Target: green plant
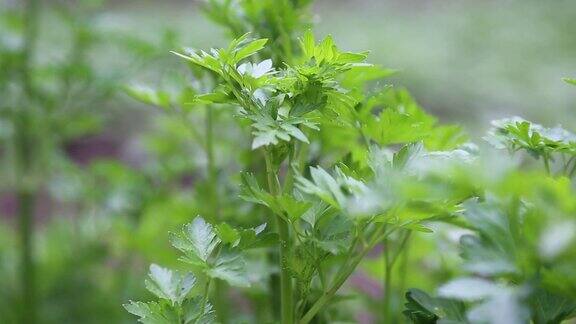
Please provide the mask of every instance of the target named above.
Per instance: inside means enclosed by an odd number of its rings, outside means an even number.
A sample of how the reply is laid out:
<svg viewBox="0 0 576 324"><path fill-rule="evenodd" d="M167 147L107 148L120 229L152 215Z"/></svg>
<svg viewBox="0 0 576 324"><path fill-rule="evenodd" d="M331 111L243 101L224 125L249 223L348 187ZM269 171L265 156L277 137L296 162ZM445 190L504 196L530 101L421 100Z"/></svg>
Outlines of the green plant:
<svg viewBox="0 0 576 324"><path fill-rule="evenodd" d="M494 122L486 139L498 149L523 150L544 161L545 173L533 170L531 164L515 165L506 159L490 160L490 151L470 144L459 126L439 124L436 118L426 113L405 90L377 83L395 71L366 63L367 54L341 51L329 35L318 42L308 27L305 10L309 1L208 1L205 7L209 16L234 37L228 46L205 51L185 48L172 53L188 62L191 82L181 82L175 91L128 87L126 92L141 101L165 109L185 123L207 160L205 175L197 184L196 196L202 197L204 187L208 193L207 208L178 234L172 234L172 245L183 253L183 272L152 266L147 287L158 299L151 302L131 302L124 307L145 323L261 322L302 323L354 320L353 310L338 307L347 297L338 293L351 276L362 268L368 254L381 246L383 297L376 301L380 322L451 323L557 323L573 316L573 239L574 195L570 178L574 172L574 134L558 127L551 129L516 118ZM460 240L465 276L441 285L435 298L418 289L408 290L403 319L397 303L405 289L407 273L415 273L408 257L412 239L431 234L444 224L468 231ZM240 179L229 174L226 182L214 175L224 173L214 152L216 135L233 127L237 138L219 139L219 146L230 142L241 148L229 156L245 157L237 166L242 170ZM233 291L258 304L265 311L232 320L224 301ZM221 212L221 205L246 206L247 212ZM551 241L559 236L561 245ZM285 18L276 8L284 8ZM267 223L266 231L257 223Z"/></svg>
<svg viewBox="0 0 576 324"><path fill-rule="evenodd" d="M460 248L465 276L452 280L438 288L439 298L433 298L420 291L408 291L405 315L415 323L455 322L462 323L558 323L576 316L576 305L573 301L576 290L573 271L569 270L574 268L575 198L570 165L574 141L572 133L560 128L550 129L519 119L496 121L487 139L498 148L525 149L537 158L549 159L563 157L559 170L552 175L550 164L545 161L543 173L530 167L509 166L503 168L507 163L489 164L485 163L466 168L466 172L475 175L457 177L456 183L465 187L475 187L478 193L462 205L463 227L472 231L460 237ZM485 165L500 165L499 169L489 169ZM496 177L490 176L488 172L496 173Z"/></svg>
<svg viewBox="0 0 576 324"><path fill-rule="evenodd" d="M300 49L282 62L273 62L271 58L282 57L274 47L266 48L267 39L251 39L247 33L233 40L227 48L213 49L209 52L188 50L176 54L204 70L210 79L219 81L209 93L186 92L173 98L167 93L131 87L129 93L142 101L166 108L205 105L208 111L218 105L237 107L237 117L250 122L252 136L251 149L265 160L265 167L243 175L241 198L265 206L275 225L279 258L275 265L280 269L280 317L283 323L306 323L327 316L326 308L338 299L336 293L356 269L366 254L383 241L408 241L410 231L428 231L420 224L425 220L453 214L457 202L411 197L395 192L385 204L379 202L378 195L384 194L390 183L380 181L382 176L409 173L409 165L418 159L442 160L454 156L468 159L468 151L428 152L425 147L432 150L452 149L463 143L465 138L457 127L437 126L434 118L424 113L405 91L386 88L365 92L369 81L388 76L391 71L365 63L366 53L340 52L329 36L317 43L309 30L300 38ZM125 306L145 321L157 311L155 306L134 303ZM332 164L337 164L334 175L309 163L315 159L324 159L335 153ZM381 149L385 146L423 141L423 144L408 144L398 151ZM228 233L216 231L210 240L226 242ZM313 140L322 146L320 155L309 150ZM390 269L401 251L401 247L389 257ZM183 313L182 305L173 303L170 312ZM430 209L430 213L413 213L421 204ZM208 299L211 293L208 289L200 299ZM238 232L228 225L220 225L233 233ZM206 257L216 257L216 252L210 250ZM390 308L385 306L385 316L389 316ZM266 186L260 186L260 179L265 179ZM151 310L143 317L143 308ZM226 281L238 287L237 281ZM334 138L347 140L337 143Z"/></svg>

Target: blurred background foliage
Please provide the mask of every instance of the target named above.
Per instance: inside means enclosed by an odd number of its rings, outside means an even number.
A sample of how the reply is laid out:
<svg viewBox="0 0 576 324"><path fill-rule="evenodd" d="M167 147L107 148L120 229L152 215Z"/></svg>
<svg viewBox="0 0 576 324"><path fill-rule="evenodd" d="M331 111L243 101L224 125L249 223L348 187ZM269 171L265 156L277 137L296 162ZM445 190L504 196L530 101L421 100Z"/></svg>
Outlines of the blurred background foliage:
<svg viewBox="0 0 576 324"><path fill-rule="evenodd" d="M127 83L137 82L157 86L178 85L182 64L167 51L184 46L202 48L225 45L227 36L204 16L197 1L42 1L35 44L28 58L23 59L22 48L31 22L22 14L25 1L1 0L0 5L0 195L0 323L16 323L21 303L18 248L23 244L18 237L18 200L32 188L33 198L28 201L36 207L32 219L34 264L37 289L38 323L118 323L133 321L120 304L145 295L142 283L149 262L178 268L176 253L169 247L168 232L174 231L197 214L206 214L208 194L200 180L207 172L207 157L193 140L190 128L179 120L129 99L122 90ZM459 121L478 140L493 118L518 115L547 124L575 125L576 91L560 80L568 73L576 73L576 2L569 0L544 1L530 0L487 1L367 0L344 1L318 0L313 6L313 22L320 37L331 33L340 47L351 51L371 49L370 61L398 70L390 82L409 88L418 102L442 121ZM432 291L441 283L462 271L458 268L457 229L439 229L434 237L421 235L411 241L410 255L397 270L399 276L410 261L422 271L412 271L404 286ZM223 114L219 118L228 126L220 128L216 153L222 192L236 193L240 166L254 161L238 124ZM382 266L375 256L352 278L350 286L364 295L368 305L382 294ZM221 206L224 214L236 216L238 223L256 225L249 215L253 207L242 203ZM20 81L21 67L29 64L35 79L30 90ZM400 296L392 307L401 308L404 301ZM17 107L33 107L23 116ZM26 152L17 152L18 143L25 143ZM244 314L249 306L239 305ZM204 112L196 112L201 121Z"/></svg>

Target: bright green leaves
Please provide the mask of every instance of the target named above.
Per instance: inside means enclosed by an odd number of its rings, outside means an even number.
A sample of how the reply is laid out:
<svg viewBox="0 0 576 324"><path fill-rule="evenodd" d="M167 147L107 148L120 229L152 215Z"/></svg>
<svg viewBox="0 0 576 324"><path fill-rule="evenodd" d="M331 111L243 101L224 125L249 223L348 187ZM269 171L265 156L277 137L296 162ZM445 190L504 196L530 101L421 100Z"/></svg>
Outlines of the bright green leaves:
<svg viewBox="0 0 576 324"><path fill-rule="evenodd" d="M185 49L185 53L171 52L174 54L189 61L194 64L207 69L215 73L224 78L232 77L238 81L238 73L237 69L240 62L245 59L255 54L263 48L267 41L266 39L257 39L253 40L249 38L249 32L231 42L228 48L215 49L211 49L209 53L201 50L197 51L190 49Z"/></svg>
<svg viewBox="0 0 576 324"><path fill-rule="evenodd" d="M559 171L565 175L572 176L576 169L576 135L566 130L559 126L552 128L546 128L541 125L529 122L518 117L498 120L492 122L493 127L485 138L490 144L499 149L507 149L513 152L524 150L536 158L543 160L546 170L551 173L551 167L550 163L560 159L563 165Z"/></svg>
<svg viewBox="0 0 576 324"><path fill-rule="evenodd" d="M376 118L368 118L362 127L364 134L377 143L384 146L392 144L407 143L419 141L423 141L427 147L434 150L451 149L458 145L463 143L466 138L459 127L451 126L437 126L437 119L424 111L405 90L401 90L397 91L391 90L379 97L376 97L366 103L368 109L372 110L383 108Z"/></svg>
<svg viewBox="0 0 576 324"><path fill-rule="evenodd" d="M410 289L406 294L406 298L405 309L403 313L413 324L434 324L438 323L463 324L468 323L466 318L464 304L460 302L442 298L435 298L418 289Z"/></svg>
<svg viewBox="0 0 576 324"><path fill-rule="evenodd" d="M290 195L283 195L278 197L277 198L277 202L280 207L288 217L292 221L297 219L301 217L310 209L311 205L309 202L299 200Z"/></svg>
<svg viewBox="0 0 576 324"><path fill-rule="evenodd" d="M576 79L570 78L564 78L563 80L567 83L572 85L576 85Z"/></svg>
<svg viewBox="0 0 576 324"><path fill-rule="evenodd" d="M325 202L338 209L345 209L348 205L348 200L351 195L364 193L367 188L362 182L344 174L339 168L335 168L335 175L333 178L330 174L320 167L311 167L310 169L311 181L301 176L297 177L297 188L304 193L316 196Z"/></svg>
<svg viewBox="0 0 576 324"><path fill-rule="evenodd" d="M525 149L537 155L544 154L548 151L556 150L559 151L570 151L574 150L574 142L576 142L576 135L573 134L559 127L551 128L546 128L540 125L529 122L518 117L499 120L492 122L493 127L486 138L487 140L498 148L509 148L512 150Z"/></svg>
<svg viewBox="0 0 576 324"><path fill-rule="evenodd" d="M318 128L315 123L308 119L297 117L288 116L278 113L275 118L272 118L267 114L252 115L248 117L253 120L253 131L254 139L252 143L252 149L256 149L264 146L277 145L281 142L290 142L291 139L295 139L305 143L309 143L308 138L300 128L300 126L304 126L310 129L316 130ZM265 109L270 109L269 107L273 101L269 99ZM279 100L283 99L277 98Z"/></svg>
<svg viewBox="0 0 576 324"><path fill-rule="evenodd" d="M149 279L144 283L147 289L159 298L159 302L132 302L124 306L129 312L140 317L141 323L154 324L210 323L215 322L215 316L211 306L208 302L208 287L203 296L192 297L195 285L198 278L207 282L207 288L211 280L217 279L222 280L233 286L240 287L250 287L250 282L246 268L246 262L242 252L246 249L264 246L275 239L274 235L261 235L265 228L265 224L251 229L236 229L223 222L215 227L208 223L201 217L196 217L192 222L184 227L181 232L172 235L172 245L183 253L181 260L188 264L193 273L184 274L154 265L150 267Z"/></svg>
<svg viewBox="0 0 576 324"><path fill-rule="evenodd" d="M169 300L174 305L180 305L190 292L196 282L196 278L191 274L180 274L179 272L166 269L154 264L150 265L150 273L149 275L150 279L145 281L146 288L159 298Z"/></svg>
<svg viewBox="0 0 576 324"><path fill-rule="evenodd" d="M123 305L127 311L139 317L139 321L146 324L212 323L214 320L214 314L209 303L202 307L199 298L191 298L191 292L196 284L196 279L192 274L188 273L183 274L177 271L173 271L154 264L150 266L149 278L145 283L148 290L160 299L158 302L133 302Z"/></svg>
<svg viewBox="0 0 576 324"><path fill-rule="evenodd" d="M267 41L267 39L261 39L251 40L248 33L232 41L227 49L213 49L208 53L204 51L195 51L190 49L186 49L185 53L172 52L172 53L189 61L197 65L205 68L223 76L227 73L230 67L236 68L241 61L255 54L263 48Z"/></svg>
<svg viewBox="0 0 576 324"><path fill-rule="evenodd" d="M262 233L266 228L267 224L264 223L254 228L243 229L232 227L226 223L221 223L216 226L216 230L223 243L228 244L233 248L237 248L243 250L268 246L270 243L274 243L277 239L276 234L272 233Z"/></svg>
<svg viewBox="0 0 576 324"><path fill-rule="evenodd" d="M242 46L235 46L235 43L231 44L232 49L234 58L233 62L239 62L244 59L254 54L263 49L268 40L266 39L257 39L252 41L247 42ZM239 44L244 40L240 39ZM271 68L271 60L269 60L270 66Z"/></svg>
<svg viewBox="0 0 576 324"><path fill-rule="evenodd" d="M146 324L204 324L215 323L215 314L210 304L205 304L203 308L200 298L192 298L184 302L180 308L172 308L164 302L134 302L124 305L125 309L130 313L139 317L139 322Z"/></svg>
<svg viewBox="0 0 576 324"><path fill-rule="evenodd" d="M276 206L275 197L271 194L261 188L255 176L251 173L243 172L242 175L242 187L241 198L247 201L263 205L271 209L278 214L279 210Z"/></svg>
<svg viewBox="0 0 576 324"><path fill-rule="evenodd" d="M246 287L250 285L246 274L245 263L239 249L225 246L222 240L218 235L218 232L223 234L225 241L229 241L234 237L239 236L232 242L237 248L240 242L235 242L240 238L238 233L223 225L219 225L219 231L216 231L213 226L200 217L196 217L192 223L185 226L181 232L172 236L172 245L185 254L181 260L193 266L194 269L203 273L210 277L222 279L235 286Z"/></svg>
<svg viewBox="0 0 576 324"><path fill-rule="evenodd" d="M146 303L142 302L132 302L123 306L130 313L139 317L139 322L147 324L174 324L178 323L178 314L165 303L151 302Z"/></svg>
<svg viewBox="0 0 576 324"><path fill-rule="evenodd" d="M317 130L318 113L328 106L343 105L351 109L354 102L339 85L338 80L343 73L355 67L366 58L365 54L344 53L338 50L329 36L316 46L310 32L304 36L303 44L308 44L303 48L313 47L302 65L289 66L281 70L273 68L273 63L269 58L255 63L241 61L259 52L266 43L265 39L250 40L247 34L234 40L227 49L212 49L210 53L202 51L189 51L185 54L176 54L199 66L214 72L225 81L213 94L196 96L196 101L235 104L241 107L241 114L252 121L254 139L252 145L253 149L269 146L276 146L295 140L309 144L309 140L303 129Z"/></svg>
<svg viewBox="0 0 576 324"><path fill-rule="evenodd" d="M331 118L322 119L321 130L321 137L324 145L332 149L337 149L344 155L348 155L351 160L361 166L367 166L369 157L368 150L371 146L376 144L382 147L417 142L423 142L426 148L433 151L454 149L463 144L467 138L460 127L453 125L439 125L436 118L426 113L405 90L398 90L386 87L368 96L364 96L364 90L362 87L346 95L352 98L352 109L349 104L331 105L331 111L327 113ZM357 76L355 80L363 87L364 81L363 76ZM376 71L372 71L367 74L375 73L375 77L379 75ZM367 68L361 67L358 72Z"/></svg>
<svg viewBox="0 0 576 324"><path fill-rule="evenodd" d="M286 99L287 95L279 92L278 86L284 87L294 83L288 79L273 76L272 61L268 59L258 63L247 62L237 66L241 60L259 51L267 41L261 39L259 40L248 41L246 34L239 39L234 40L228 49L213 50L213 55L202 52L200 54L192 53L188 55L179 55L198 65L209 69L215 72L227 82L220 90L220 93L229 94L233 97L232 103L239 105L242 109L242 115L253 121L254 137L252 145L253 150L263 146L278 145L280 141L288 142L293 138L304 142L308 142L306 135L300 130L299 126L306 126L310 128L316 128L313 122L298 116L292 116L288 114L290 102ZM202 100L209 100L210 98L203 95Z"/></svg>
<svg viewBox="0 0 576 324"><path fill-rule="evenodd" d="M216 73L221 74L222 68L217 58L219 51L213 51L212 55L204 51L196 52L191 49L187 49L184 54L172 51L172 53L189 61L199 66L203 67Z"/></svg>
<svg viewBox="0 0 576 324"><path fill-rule="evenodd" d="M225 281L232 286L241 287L249 287L250 283L247 272L245 259L236 251L224 250L213 261L205 271L208 276L212 278L217 278Z"/></svg>
<svg viewBox="0 0 576 324"><path fill-rule="evenodd" d="M194 264L203 264L207 263L208 259L213 253L216 248L221 242L220 238L218 238L211 224L207 223L202 217L196 217L192 223L185 226L181 233L173 235L171 242L174 247L185 253L185 261Z"/></svg>
<svg viewBox="0 0 576 324"><path fill-rule="evenodd" d="M341 83L347 73L357 68L365 68L372 65L364 63L368 53L357 53L341 52L335 45L331 36L327 36L320 43L316 45L312 31L307 31L301 40L301 45L304 55L302 64L293 67L293 71L297 74L298 82L296 82L297 88L295 92L299 94L295 98L294 107L291 113L296 114L304 114L316 110L321 111L328 116L336 118L333 122L341 123L341 117L350 114L357 102L349 93L350 89L344 89ZM327 107L327 111L323 111L323 107Z"/></svg>
<svg viewBox="0 0 576 324"><path fill-rule="evenodd" d="M301 47L305 59L309 60L313 60L319 65L328 64L344 66L348 64L363 63L367 57L367 52L361 53L341 52L335 45L331 36L327 36L317 45L313 34L311 30L308 30L301 39Z"/></svg>
<svg viewBox="0 0 576 324"><path fill-rule="evenodd" d="M272 212L281 217L287 217L292 220L295 220L301 217L310 207L310 203L296 199L290 195L282 195L274 196L262 189L259 185L257 180L252 173L242 173L242 191L241 196L244 200L263 205L269 208Z"/></svg>
<svg viewBox="0 0 576 324"><path fill-rule="evenodd" d="M311 239L311 242L320 249L325 252L333 255L337 255L345 252L349 248L350 242L354 237L354 223L347 217L339 213L325 213L313 224L314 234Z"/></svg>
<svg viewBox="0 0 576 324"><path fill-rule="evenodd" d="M315 55L316 46L315 42L315 38L311 30L306 31L303 36L300 40L301 46L301 48L304 56L308 59L312 59Z"/></svg>

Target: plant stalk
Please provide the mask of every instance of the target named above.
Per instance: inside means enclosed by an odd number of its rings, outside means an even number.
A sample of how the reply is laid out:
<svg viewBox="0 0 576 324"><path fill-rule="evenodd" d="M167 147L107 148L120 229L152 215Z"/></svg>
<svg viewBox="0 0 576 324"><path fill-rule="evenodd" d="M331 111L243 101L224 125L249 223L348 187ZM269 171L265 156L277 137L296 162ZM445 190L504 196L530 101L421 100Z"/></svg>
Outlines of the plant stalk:
<svg viewBox="0 0 576 324"><path fill-rule="evenodd" d="M551 170L549 162L549 156L545 154L543 157L544 166L546 171L547 175L549 175L551 174Z"/></svg>
<svg viewBox="0 0 576 324"><path fill-rule="evenodd" d="M391 292L392 288L391 286L392 276L392 272L393 264L390 259L389 248L389 243L388 240L384 241L384 254L383 258L384 262L384 279L383 286L384 292L383 301L384 301L382 309L383 319L383 323L389 323L390 317L390 304Z"/></svg>
<svg viewBox="0 0 576 324"><path fill-rule="evenodd" d="M358 265L364 257L369 251L369 249L364 249L347 267L343 268L343 271L338 274L333 283L330 289L325 292L312 306L300 320L299 323L301 324L305 324L309 323L324 306L333 298L336 293L340 288L347 280L349 276L353 273Z"/></svg>
<svg viewBox="0 0 576 324"><path fill-rule="evenodd" d="M291 245L289 231L289 225L284 218L277 216L277 225L280 242L279 253L281 264L280 282L281 300L281 324L294 324L293 292L291 276L290 276L288 264L288 260ZM280 194L280 186L277 175L277 172L274 167L271 160L271 154L267 151L265 152L266 170L269 190L272 195L276 195Z"/></svg>
<svg viewBox="0 0 576 324"><path fill-rule="evenodd" d="M221 221L219 196L217 191L218 173L218 169L216 164L214 148L214 124L215 114L214 107L208 105L206 108L206 122L205 145L205 149L207 158L208 180L208 192L210 204L211 215L211 221L214 222ZM214 301L214 306L220 320L225 323L228 322L229 315L226 294L226 288L221 280L215 280L214 285L215 292ZM208 285L205 300L208 299L209 294Z"/></svg>
<svg viewBox="0 0 576 324"><path fill-rule="evenodd" d="M210 202L212 213L212 221L214 222L219 220L220 216L220 212L219 199L217 190L218 172L215 160L214 143L214 107L206 106L206 134L205 145L207 158L208 178L208 182Z"/></svg>
<svg viewBox="0 0 576 324"><path fill-rule="evenodd" d="M35 193L34 184L31 180L32 174L33 149L34 145L31 132L30 114L31 105L36 96L32 80L31 62L38 33L39 9L39 0L27 0L25 4L25 20L24 41L21 58L22 59L20 69L23 92L24 96L21 107L15 113L15 125L16 133L14 137L16 171L19 230L21 246L20 265L20 276L22 295L21 320L23 324L35 324L37 317L35 275L33 255L34 235L33 230L35 207Z"/></svg>
<svg viewBox="0 0 576 324"><path fill-rule="evenodd" d="M384 268L385 272L384 279L384 292L383 319L384 323L392 323L393 321L391 310L392 286L392 278L394 266L401 255L406 251L405 249L409 241L411 233L409 230L403 233L399 246L396 251L392 254L389 253L392 252L389 248L388 241L385 241L384 254L383 258L384 260Z"/></svg>
<svg viewBox="0 0 576 324"><path fill-rule="evenodd" d="M386 232L386 225L385 223L375 230L374 234L367 244L357 256L352 258L352 261L338 272L330 289L324 292L324 293L312 306L304 316L300 319L299 324L308 324L316 315L334 296L340 288L347 280L349 276L353 273L359 264L370 250L381 240L386 238L391 232ZM357 242L354 242L351 247L347 255L350 256L356 251L355 247Z"/></svg>

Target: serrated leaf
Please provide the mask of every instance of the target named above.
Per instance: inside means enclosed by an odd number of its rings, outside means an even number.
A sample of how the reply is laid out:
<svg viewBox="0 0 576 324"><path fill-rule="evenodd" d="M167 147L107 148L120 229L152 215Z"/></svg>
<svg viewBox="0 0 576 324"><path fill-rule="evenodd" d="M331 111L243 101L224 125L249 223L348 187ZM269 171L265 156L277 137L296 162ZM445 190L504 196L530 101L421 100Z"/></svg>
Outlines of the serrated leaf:
<svg viewBox="0 0 576 324"><path fill-rule="evenodd" d="M302 50L305 56L309 59L313 57L314 55L315 43L315 39L313 34L311 30L307 30L304 34L301 40L301 44Z"/></svg>
<svg viewBox="0 0 576 324"><path fill-rule="evenodd" d="M238 254L231 252L223 252L218 258L213 266L205 272L211 277L220 279L229 283L230 285L238 287L249 287L250 285L246 271L246 265L244 259Z"/></svg>
<svg viewBox="0 0 576 324"><path fill-rule="evenodd" d="M253 174L247 172L243 172L241 176L242 182L241 190L242 189L240 197L245 200L251 202L263 205L271 209L274 213L280 214L281 210L277 204L274 197L269 193L262 189L259 185L257 180Z"/></svg>
<svg viewBox="0 0 576 324"><path fill-rule="evenodd" d="M410 319L413 324L434 324L438 323L453 324L467 324L467 323L464 305L462 302L440 298L435 298L418 289L410 289L406 294L406 298L405 309L402 313Z"/></svg>
<svg viewBox="0 0 576 324"><path fill-rule="evenodd" d="M191 49L187 49L187 54L183 54L175 51L171 51L171 53L187 60L199 66L203 67L219 74L223 73L220 63L217 58L203 51L200 51L200 55Z"/></svg>
<svg viewBox="0 0 576 324"><path fill-rule="evenodd" d="M211 224L207 223L202 217L198 216L193 221L193 222L185 226L184 230L180 233L172 236L172 246L186 253L186 260L194 264L206 264L217 246L221 241L217 236Z"/></svg>
<svg viewBox="0 0 576 324"><path fill-rule="evenodd" d="M218 224L216 227L216 231L218 234L218 236L223 243L234 244L240 239L240 235L237 230L232 227L228 224L223 222L223 223Z"/></svg>
<svg viewBox="0 0 576 324"><path fill-rule="evenodd" d="M235 61L238 62L244 59L245 58L250 56L263 49L268 40L269 39L258 39L250 42L236 51L235 56Z"/></svg>
<svg viewBox="0 0 576 324"><path fill-rule="evenodd" d="M293 125L289 124L280 124L281 128L285 130L290 136L295 138L305 143L309 144L309 141L305 134L297 127Z"/></svg>
<svg viewBox="0 0 576 324"><path fill-rule="evenodd" d="M340 254L346 251L349 247L349 246L353 225L349 219L341 214L326 215L325 218L321 219L317 225L316 223L316 229L319 233L314 240L318 247L334 255Z"/></svg>
<svg viewBox="0 0 576 324"><path fill-rule="evenodd" d="M182 275L176 271L173 271L169 269L163 268L153 263L150 267L149 280L144 281L147 289L161 299L169 300L173 305L180 304L186 297L194 286L197 279L190 273Z"/></svg>
<svg viewBox="0 0 576 324"><path fill-rule="evenodd" d="M274 145L278 143L277 135L278 135L277 131L272 129L271 130L265 131L258 131L254 133L255 136L253 140L251 148L254 150L264 146Z"/></svg>
<svg viewBox="0 0 576 324"><path fill-rule="evenodd" d="M283 195L277 198L279 205L282 209L288 216L291 220L295 220L299 218L310 208L311 204L307 202L297 200L293 197L289 195Z"/></svg>
<svg viewBox="0 0 576 324"><path fill-rule="evenodd" d="M211 304L202 302L201 297L195 297L197 298L189 299L182 305L184 324L209 324L216 323L216 314Z"/></svg>
<svg viewBox="0 0 576 324"><path fill-rule="evenodd" d="M570 299L566 297L554 294L544 289L538 289L534 294L531 300L534 321L535 324L559 324L568 319L576 315L576 301Z"/></svg>
<svg viewBox="0 0 576 324"><path fill-rule="evenodd" d="M158 302L147 302L149 303L131 301L131 302L122 306L130 313L139 317L139 322L146 324L174 324L178 322L176 312L174 308L170 307L166 303Z"/></svg>
<svg viewBox="0 0 576 324"><path fill-rule="evenodd" d="M134 315L138 316L142 318L150 318L154 316L154 313L150 306L146 303L142 302L137 302L131 301L127 304L124 304L123 307L130 313Z"/></svg>

